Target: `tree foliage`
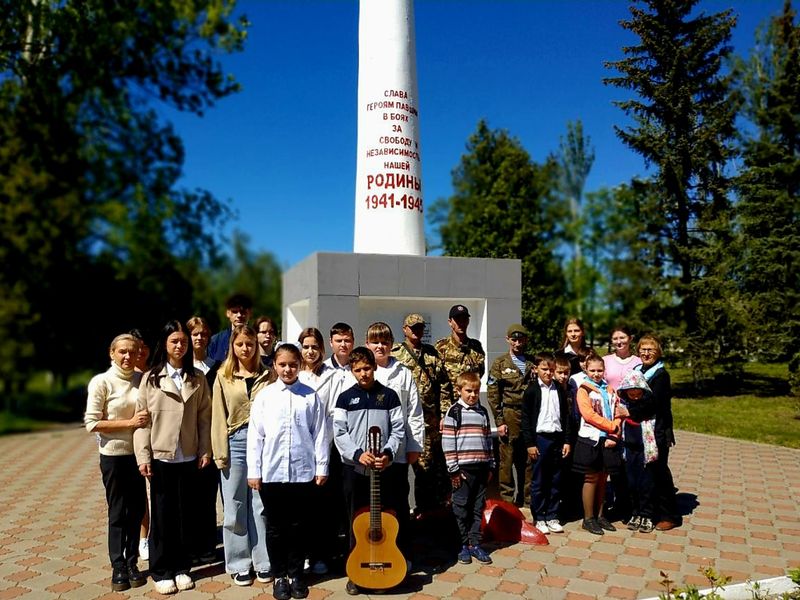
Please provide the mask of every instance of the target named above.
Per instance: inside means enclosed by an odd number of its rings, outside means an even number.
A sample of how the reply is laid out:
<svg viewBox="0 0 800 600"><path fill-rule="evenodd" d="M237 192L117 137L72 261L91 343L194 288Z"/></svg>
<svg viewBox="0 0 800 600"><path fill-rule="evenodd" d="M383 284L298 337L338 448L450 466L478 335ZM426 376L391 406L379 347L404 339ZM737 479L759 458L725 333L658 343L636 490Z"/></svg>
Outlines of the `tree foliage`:
<svg viewBox="0 0 800 600"><path fill-rule="evenodd" d="M744 98L743 114L752 127L743 130L742 149L743 165L737 184L739 198L737 210L740 237L738 272L751 320L754 349L763 357L781 360L792 358L791 369L796 387L800 388L800 249L800 28L790 1L786 0L782 14L773 18L757 36L755 48L747 61L740 60L737 65L741 75L740 89Z"/></svg>
<svg viewBox="0 0 800 600"><path fill-rule="evenodd" d="M270 316L280 328L282 313L282 270L275 256L268 252L258 252L250 248L249 239L244 233L235 232L232 241L230 255L225 256L214 271L213 281L217 299L216 310L220 311L219 320L223 325L227 322L224 316L224 301L234 291L246 294L254 300L253 317Z"/></svg>
<svg viewBox="0 0 800 600"><path fill-rule="evenodd" d="M100 0L3 0L0 27L0 177L0 259L5 266L0 277L0 351L3 380L23 376L35 354L42 365L72 370L124 323L186 314L193 304L191 279L199 265L212 263L217 251L216 223L228 216L227 207L205 191L178 189L184 148L170 126L160 121L152 107L157 101L199 114L239 87L223 73L213 53L241 49L247 21L231 21L231 0L123 0L111 3ZM86 336L75 330L108 318Z"/></svg>
<svg viewBox="0 0 800 600"><path fill-rule="evenodd" d="M730 74L723 74L723 62L730 53L729 39L735 20L731 10L718 13L691 15L698 0L643 0L630 8L631 19L620 24L639 38L637 44L622 48L626 58L605 64L621 74L605 79L606 83L633 92L633 98L615 103L633 120L631 125L615 129L621 140L644 158L646 164L655 167L654 182L658 190L656 210L641 215L649 228L657 229L664 262L656 286L666 285L679 313L683 334L678 342L688 353L697 374L717 361L725 364L738 358L738 313L731 312L730 300L736 290L730 280L731 261L727 251L731 242L729 182L725 169L735 151L732 142L737 101L731 89Z"/></svg>
<svg viewBox="0 0 800 600"><path fill-rule="evenodd" d="M553 253L554 239L552 226L546 215L552 192L556 186L557 167L552 159L541 165L533 162L518 140L509 136L506 131L490 129L482 119L468 141L466 153L453 173L454 194L448 199L439 201L433 212L440 233L442 250L448 255L472 257L517 258L522 261L522 319L531 334L532 347L552 349L563 318L563 278Z"/></svg>
<svg viewBox="0 0 800 600"><path fill-rule="evenodd" d="M567 135L560 140L559 151L556 159L559 169L558 190L566 206L556 216L555 223L559 223L570 252L565 270L566 282L566 307L568 314L581 318L588 325L590 340L593 336L594 311L598 300L596 294L600 276L597 261L599 249L594 240L588 239L591 234L587 217L584 213L584 188L595 157L595 153L589 137L584 134L582 121L567 123Z"/></svg>
<svg viewBox="0 0 800 600"><path fill-rule="evenodd" d="M680 319L673 292L667 281L662 277L667 249L660 241L664 223L656 217L660 200L657 187L651 179L634 178L632 182L588 193L586 199L587 243L597 255L594 261L600 274L598 295L599 301L595 311L597 324L601 331L609 333L614 325L623 321L637 332L656 331L669 340L676 335L674 323Z"/></svg>

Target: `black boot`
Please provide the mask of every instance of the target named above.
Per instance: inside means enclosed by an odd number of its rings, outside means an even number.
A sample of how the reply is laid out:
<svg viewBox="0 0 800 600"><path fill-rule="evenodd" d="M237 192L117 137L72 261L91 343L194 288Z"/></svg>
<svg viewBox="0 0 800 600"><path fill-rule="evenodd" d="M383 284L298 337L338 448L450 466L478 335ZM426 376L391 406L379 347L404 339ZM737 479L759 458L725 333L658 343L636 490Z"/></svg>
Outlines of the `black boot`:
<svg viewBox="0 0 800 600"><path fill-rule="evenodd" d="M309 589L302 577L296 577L291 579L290 587L290 591L292 598L297 599L301 599L306 598L309 594Z"/></svg>
<svg viewBox="0 0 800 600"><path fill-rule="evenodd" d="M114 566L112 574L112 591L124 591L130 589L130 584L127 566Z"/></svg>
<svg viewBox="0 0 800 600"><path fill-rule="evenodd" d="M136 562L132 562L128 567L128 576L130 587L135 588L143 586L146 583L147 579L146 575L142 574L139 570Z"/></svg>

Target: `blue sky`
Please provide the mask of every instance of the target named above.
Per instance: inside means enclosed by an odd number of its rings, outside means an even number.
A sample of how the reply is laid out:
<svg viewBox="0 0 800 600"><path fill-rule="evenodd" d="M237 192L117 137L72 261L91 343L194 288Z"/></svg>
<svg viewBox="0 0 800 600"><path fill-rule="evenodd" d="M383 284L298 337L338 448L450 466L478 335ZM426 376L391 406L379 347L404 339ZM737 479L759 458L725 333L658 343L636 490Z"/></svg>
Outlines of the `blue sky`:
<svg viewBox="0 0 800 600"><path fill-rule="evenodd" d="M254 249L272 252L286 269L316 251L352 252L356 155L358 38L358 3L354 0L239 0L238 8L252 22L244 52L221 57L224 68L242 84L243 92L225 99L201 117L162 110L185 143L186 157L182 186L202 188L231 203L238 216L226 228L246 232ZM625 124L625 116L611 101L628 97L624 91L602 85L602 78L612 75L602 62L622 58L622 46L637 40L617 24L630 15L624 0L490 1L464 0L418 0L415 4L423 183L426 206L452 193L451 171L459 162L467 140L481 118L519 138L534 160L540 161L556 150L569 122L580 119L596 150L596 159L585 191L617 185L644 171L642 159L617 141L612 127ZM782 9L782 0L701 0L698 9L711 13L731 7L740 17L732 39L736 53L745 54L753 47L755 28Z"/></svg>

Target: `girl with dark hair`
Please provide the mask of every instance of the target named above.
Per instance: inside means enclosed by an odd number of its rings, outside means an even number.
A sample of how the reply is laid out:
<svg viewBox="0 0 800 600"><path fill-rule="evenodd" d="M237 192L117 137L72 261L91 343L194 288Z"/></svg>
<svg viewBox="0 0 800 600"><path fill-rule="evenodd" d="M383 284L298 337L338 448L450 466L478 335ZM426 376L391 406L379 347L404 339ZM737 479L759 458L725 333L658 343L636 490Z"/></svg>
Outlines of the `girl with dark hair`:
<svg viewBox="0 0 800 600"><path fill-rule="evenodd" d="M251 586L254 578L263 583L272 582L271 567L266 545L266 528L261 497L247 486L247 439L252 401L259 392L268 385L270 373L260 359L260 350L256 331L248 325L236 325L232 332L227 357L219 371L213 387L212 412L212 446L215 463L220 472L224 514L223 533L225 568L237 586Z"/></svg>
<svg viewBox="0 0 800 600"><path fill-rule="evenodd" d="M187 330L178 320L172 320L165 325L154 353L153 368L143 377L136 410L147 410L151 418L150 424L134 432L134 448L140 473L151 480L151 523L149 540L150 552L149 568L157 593L168 594L193 588L195 584L189 574L193 546L194 516L192 508L196 495L197 469L208 467L210 460L211 399L207 381L204 375L194 369Z"/></svg>

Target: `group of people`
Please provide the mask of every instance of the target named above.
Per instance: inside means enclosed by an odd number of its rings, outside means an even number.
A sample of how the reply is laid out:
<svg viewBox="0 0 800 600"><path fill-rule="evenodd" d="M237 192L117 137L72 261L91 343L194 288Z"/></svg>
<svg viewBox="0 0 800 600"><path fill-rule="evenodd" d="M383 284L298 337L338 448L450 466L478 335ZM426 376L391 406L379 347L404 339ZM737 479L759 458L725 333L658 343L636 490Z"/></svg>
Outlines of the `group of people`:
<svg viewBox="0 0 800 600"><path fill-rule="evenodd" d="M509 352L493 362L488 378L488 409L479 402L486 355L479 341L467 335L470 316L467 308L457 303L447 315L452 334L433 345L424 343L426 319L415 312L404 317L402 341L396 343L390 325L378 321L367 328L364 345L356 348L353 328L338 322L328 332L332 355L325 360L325 340L318 328L304 328L296 343L278 342L275 322L263 316L251 328L252 300L236 293L225 302L230 326L212 337L206 321L199 317L166 323L149 361L149 347L136 331L115 336L109 348L111 367L89 382L85 425L97 437L108 506L108 542L113 591L144 585L146 578L137 568L139 556L147 559L156 591L164 595L195 587L190 572L193 563L213 558L216 545L216 501L219 488L223 506L222 538L226 571L239 586L272 582L275 599L307 597L306 572L323 575L356 545L351 525L357 513L370 504L370 472L381 472L380 504L398 517L397 547L406 559L411 558L411 519L454 515L461 538L457 561L489 564L493 561L481 544L481 519L488 485L496 471L502 498L521 504L528 488L535 525L544 533L561 531L562 497L572 470L582 477L583 527L594 534L615 528L603 513L606 476L611 473L617 508L629 501L628 528L649 531L679 524L667 460L672 438L669 377L660 360L661 348L655 336L644 336L639 343L640 360L630 354L630 334L622 328L612 333L613 353L602 358L587 349L579 320L568 321L565 340L555 355L526 356L527 332L518 324L508 328ZM380 448L368 445L368 429L380 429ZM415 509L410 508L410 468L413 472ZM363 591L349 579L345 589L351 596ZM491 420L498 426L499 462L497 458ZM628 478L616 480L624 465Z"/></svg>
<svg viewBox="0 0 800 600"><path fill-rule="evenodd" d="M669 449L674 445L670 378L661 359L663 352L659 338L650 334L640 337L637 356L632 350L632 332L625 326L614 327L609 338L611 351L602 357L587 346L581 321L571 318L565 325L564 340L554 353L541 353L532 357L524 353L528 335L522 325L513 325L507 330L508 353L495 360L489 372L488 401L495 415L500 443L499 490L502 499L522 505L528 489L535 527L544 534L563 532L563 516L582 511L582 528L598 536L617 529L611 521L619 518L629 529L645 533L668 530L680 525L674 484L668 464ZM611 489L605 489L610 478Z"/></svg>

